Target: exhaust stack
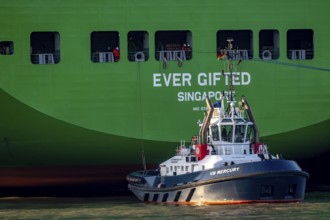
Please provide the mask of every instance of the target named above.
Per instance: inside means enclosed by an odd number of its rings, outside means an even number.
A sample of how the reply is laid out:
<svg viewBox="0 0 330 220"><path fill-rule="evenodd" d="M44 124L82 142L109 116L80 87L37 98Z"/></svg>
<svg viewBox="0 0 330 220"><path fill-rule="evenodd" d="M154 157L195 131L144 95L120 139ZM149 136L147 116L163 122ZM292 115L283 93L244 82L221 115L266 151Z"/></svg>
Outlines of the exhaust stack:
<svg viewBox="0 0 330 220"><path fill-rule="evenodd" d="M206 101L207 107L208 109L202 125L202 127L200 131L201 144L207 144L207 130L209 126L213 113L214 109L210 100L209 97L206 97Z"/></svg>
<svg viewBox="0 0 330 220"><path fill-rule="evenodd" d="M252 113L252 111L248 103L246 98L243 95L242 97L242 101L244 104L245 109L247 110L247 115L248 113L249 120L253 122L253 127L255 134L255 141L257 144L260 140L259 135L259 131L257 126L256 123L255 119Z"/></svg>

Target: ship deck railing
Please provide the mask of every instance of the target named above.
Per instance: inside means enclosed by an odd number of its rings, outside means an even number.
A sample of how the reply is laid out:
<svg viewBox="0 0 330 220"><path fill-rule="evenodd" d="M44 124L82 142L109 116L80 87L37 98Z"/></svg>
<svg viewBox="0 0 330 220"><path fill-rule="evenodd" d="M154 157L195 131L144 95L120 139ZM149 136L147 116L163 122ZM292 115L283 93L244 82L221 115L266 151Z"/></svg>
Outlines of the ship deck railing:
<svg viewBox="0 0 330 220"><path fill-rule="evenodd" d="M223 59L241 60L253 59L252 58L252 50L244 49L237 50L239 49L235 50L219 50L216 52L220 55L223 55Z"/></svg>
<svg viewBox="0 0 330 220"><path fill-rule="evenodd" d="M296 60L300 60L311 59L313 56L313 52L312 50L304 49L294 49L292 50L288 50L288 55L289 59Z"/></svg>
<svg viewBox="0 0 330 220"><path fill-rule="evenodd" d="M161 51L156 51L156 58L157 58L161 61L173 61L180 60L182 61L187 59L186 56L186 51L184 50L165 50Z"/></svg>
<svg viewBox="0 0 330 220"><path fill-rule="evenodd" d="M54 64L59 62L60 56L58 53L33 53L35 54L31 54L31 62L34 64Z"/></svg>
<svg viewBox="0 0 330 220"><path fill-rule="evenodd" d="M112 52L93 52L91 55L91 60L94 62L98 62L102 63L107 62L115 62L114 55Z"/></svg>

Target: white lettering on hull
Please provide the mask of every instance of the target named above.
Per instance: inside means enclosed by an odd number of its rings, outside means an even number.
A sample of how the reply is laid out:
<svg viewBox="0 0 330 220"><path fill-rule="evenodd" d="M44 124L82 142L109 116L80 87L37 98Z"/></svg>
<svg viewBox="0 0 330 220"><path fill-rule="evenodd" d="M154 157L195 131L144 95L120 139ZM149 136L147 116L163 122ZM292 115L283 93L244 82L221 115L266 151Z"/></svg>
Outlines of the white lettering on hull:
<svg viewBox="0 0 330 220"><path fill-rule="evenodd" d="M193 85L192 83L193 75L190 73L153 73L153 87L184 87L188 86L189 87ZM221 81L221 77L222 73L220 72L214 72L206 73L202 72L196 75L197 86L198 84L200 87L209 86L217 86L220 81ZM232 81L233 85L249 85L251 81L250 73L246 72L232 72ZM226 86L230 85L230 75L229 71L224 73L225 83Z"/></svg>
<svg viewBox="0 0 330 220"><path fill-rule="evenodd" d="M218 72L201 72L197 74L187 73L153 73L152 79L154 88L171 88L169 87L178 88L188 88L193 86L197 86L201 88L205 88L218 87L221 81L226 86L230 86L231 82L235 86L248 86L251 82L251 76L249 72L231 72L233 73L225 72L224 73ZM206 96L212 99L220 100L221 93L219 88L216 88L217 91L187 91L187 89L184 91L178 91L176 99L180 102L190 102L201 101L205 100ZM200 110L200 107L194 107L193 111Z"/></svg>
<svg viewBox="0 0 330 220"><path fill-rule="evenodd" d="M153 76L153 86L156 87L169 87L171 86L176 87L187 86L191 86L191 79L192 77L190 73L171 73L167 74L163 73L154 73Z"/></svg>
<svg viewBox="0 0 330 220"><path fill-rule="evenodd" d="M219 175L228 173L237 172L239 171L239 167L235 167L233 168L223 169L215 171L211 171L210 174L210 176Z"/></svg>
<svg viewBox="0 0 330 220"><path fill-rule="evenodd" d="M206 96L207 96L212 99L214 98L216 100L220 100L221 92L219 91L215 91L217 92L212 91L204 92L197 91L195 92L178 92L177 97L179 102L186 101L201 101L205 100Z"/></svg>

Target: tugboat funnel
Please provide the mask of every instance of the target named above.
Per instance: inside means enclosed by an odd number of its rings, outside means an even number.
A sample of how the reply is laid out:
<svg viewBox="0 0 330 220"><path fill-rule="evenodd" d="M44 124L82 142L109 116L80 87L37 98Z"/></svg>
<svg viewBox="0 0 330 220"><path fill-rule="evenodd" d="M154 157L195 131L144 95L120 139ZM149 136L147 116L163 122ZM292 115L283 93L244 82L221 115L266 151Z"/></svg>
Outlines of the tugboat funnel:
<svg viewBox="0 0 330 220"><path fill-rule="evenodd" d="M207 107L208 109L202 125L202 127L200 131L201 144L207 144L207 130L213 114L214 109L210 100L209 97L206 97L206 101Z"/></svg>
<svg viewBox="0 0 330 220"><path fill-rule="evenodd" d="M247 111L248 116L250 121L252 121L253 125L253 127L255 134L255 141L257 144L260 140L259 135L259 131L257 126L256 123L254 116L253 116L251 108L248 103L246 98L243 95L242 97L242 101L244 104L244 106Z"/></svg>

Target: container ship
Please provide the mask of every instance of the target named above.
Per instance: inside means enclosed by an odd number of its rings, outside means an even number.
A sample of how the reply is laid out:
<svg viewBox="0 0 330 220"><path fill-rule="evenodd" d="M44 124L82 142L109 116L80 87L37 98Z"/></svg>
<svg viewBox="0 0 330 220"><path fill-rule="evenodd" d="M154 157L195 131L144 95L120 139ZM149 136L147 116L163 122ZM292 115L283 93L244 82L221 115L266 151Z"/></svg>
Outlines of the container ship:
<svg viewBox="0 0 330 220"><path fill-rule="evenodd" d="M184 137L189 141L194 130L196 123L204 109L206 95L214 102L220 99L221 91L230 88L228 73L224 71L226 63L221 59L223 49L230 52L236 65L233 82L237 93L250 97L256 119L261 131L260 135L273 153L281 152L287 158L306 161L300 165L311 175L310 181L326 182L320 170L329 160L330 101L329 28L330 18L328 14L329 2L324 0L261 1L218 0L198 1L154 1L150 0L136 1L100 1L77 0L67 1L16 0L10 1L0 0L0 104L0 187L5 188L90 184L97 183L105 184L120 183L126 188L125 178L128 173L142 166L142 151L148 164L158 164L173 154L175 144ZM232 48L226 48L228 40L232 41Z"/></svg>

